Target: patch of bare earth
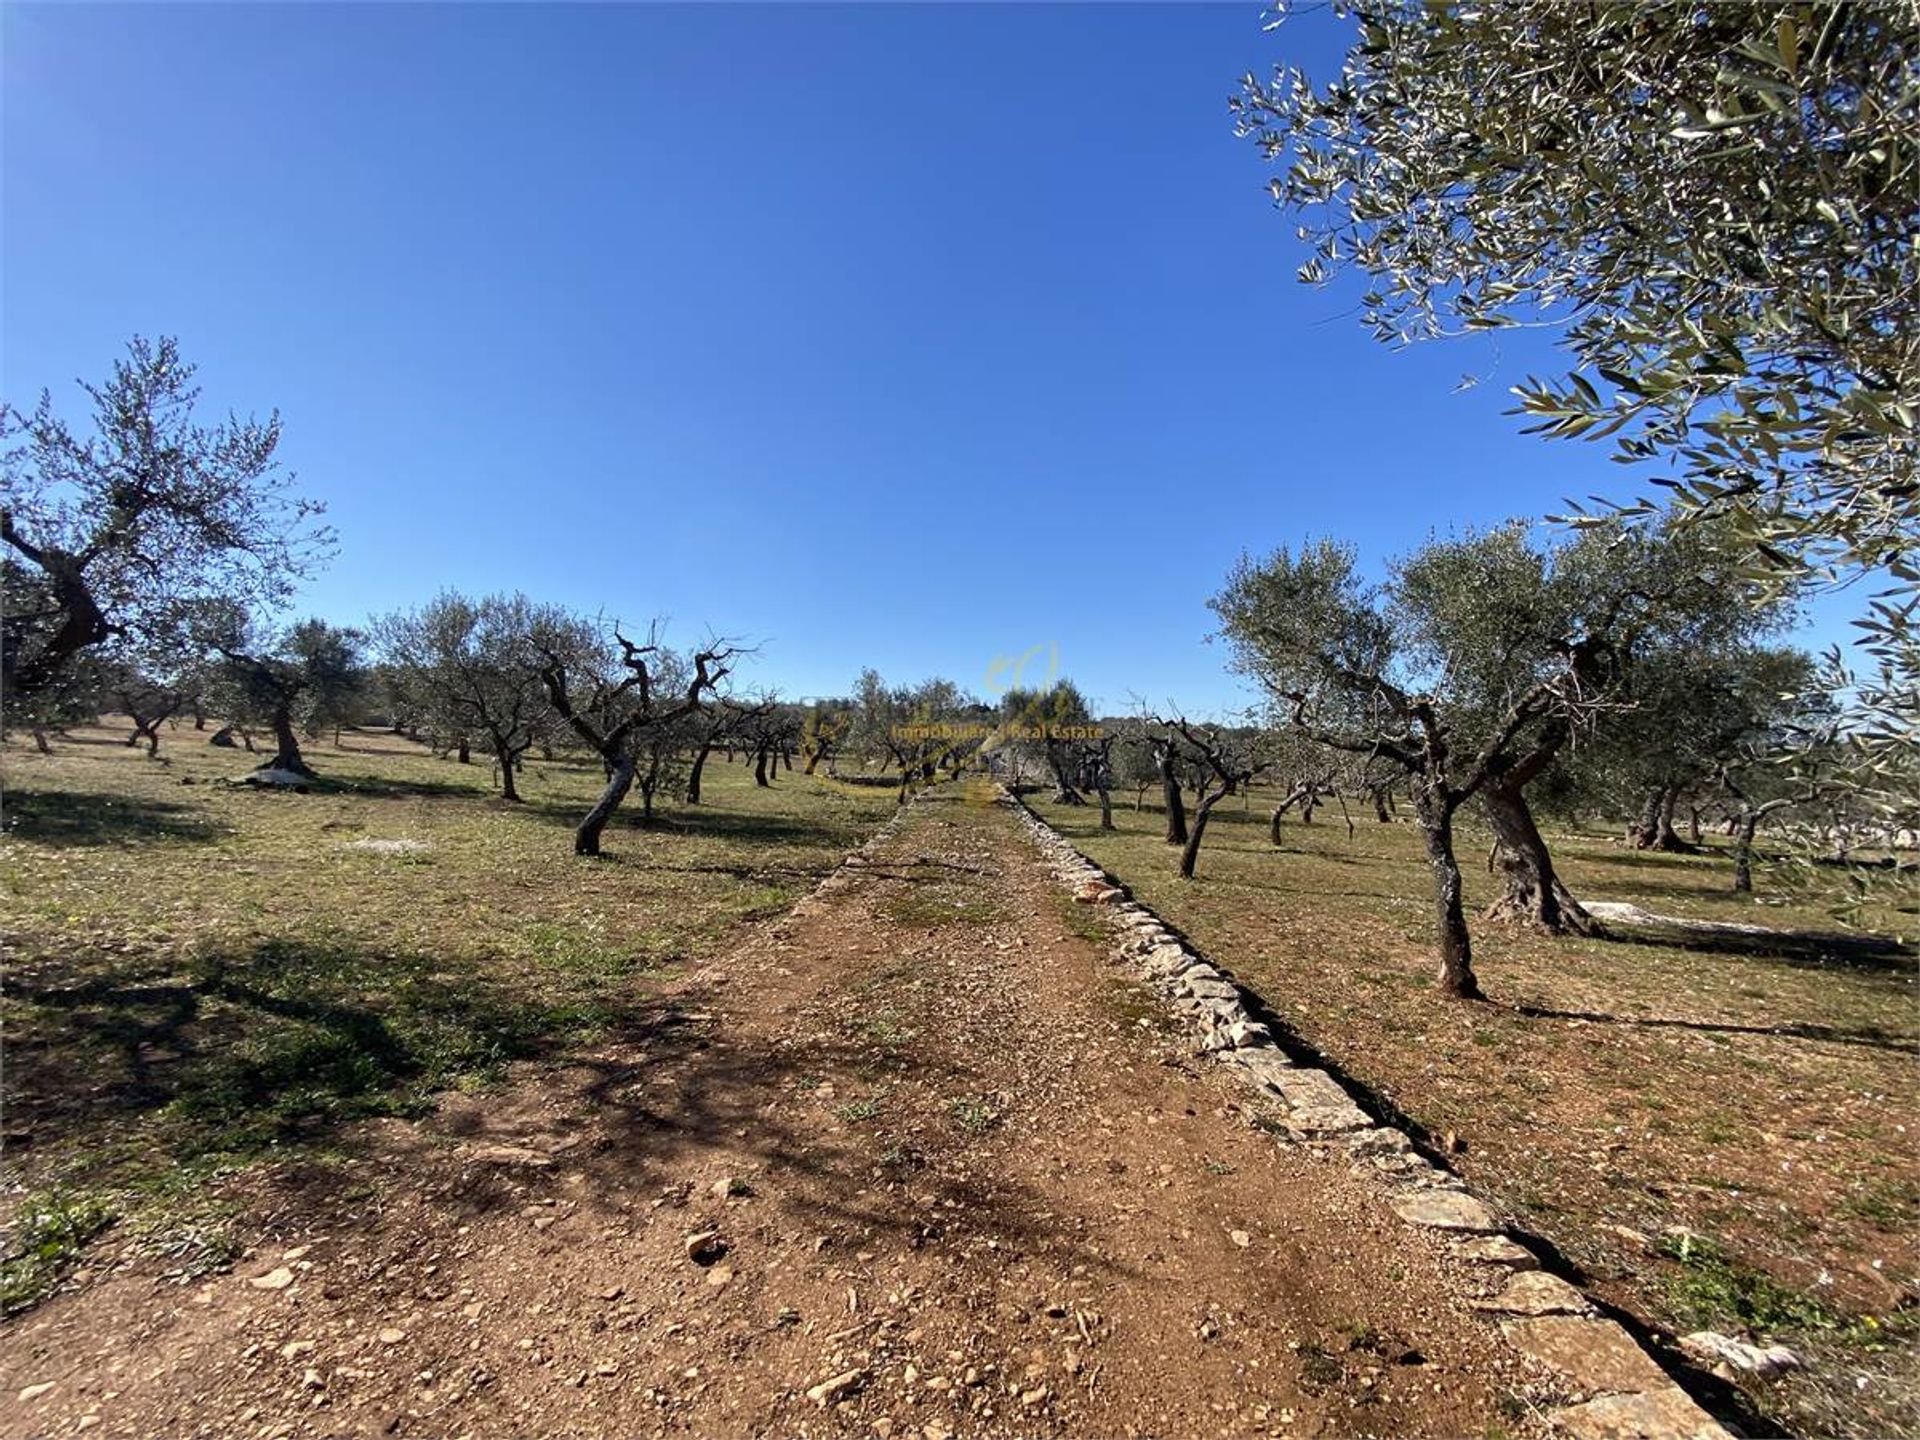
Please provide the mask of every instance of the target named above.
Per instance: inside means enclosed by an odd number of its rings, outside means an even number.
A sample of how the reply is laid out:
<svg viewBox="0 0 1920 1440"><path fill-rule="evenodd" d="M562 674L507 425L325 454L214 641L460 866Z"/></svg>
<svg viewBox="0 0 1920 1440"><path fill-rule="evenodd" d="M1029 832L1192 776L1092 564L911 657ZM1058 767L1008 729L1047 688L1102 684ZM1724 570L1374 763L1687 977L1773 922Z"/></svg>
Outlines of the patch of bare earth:
<svg viewBox="0 0 1920 1440"><path fill-rule="evenodd" d="M1457 1435L1531 1432L1548 1388L1467 1305L1472 1284L1430 1238L1399 1223L1346 1167L1255 1129L1226 1082L1191 1063L1080 935L1007 814L950 798L920 802L872 858L664 995L654 1023L584 1064L526 1074L506 1093L447 1097L430 1121L370 1126L342 1164L280 1168L248 1193L257 1242L232 1273L187 1285L135 1268L55 1298L0 1332L0 1430L9 1435L196 1436L1004 1435Z"/></svg>

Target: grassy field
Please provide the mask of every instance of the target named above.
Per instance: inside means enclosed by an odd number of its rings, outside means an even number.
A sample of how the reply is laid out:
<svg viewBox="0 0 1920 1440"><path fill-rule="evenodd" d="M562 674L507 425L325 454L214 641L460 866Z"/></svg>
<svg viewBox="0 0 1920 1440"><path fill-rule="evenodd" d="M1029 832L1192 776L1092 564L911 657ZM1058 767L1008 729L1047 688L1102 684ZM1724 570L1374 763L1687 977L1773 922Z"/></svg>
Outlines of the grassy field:
<svg viewBox="0 0 1920 1440"><path fill-rule="evenodd" d="M1158 811L1116 810L1117 834L1099 831L1097 810L1049 805L1042 794L1031 801L1048 820L1264 997L1281 1022L1441 1149L1453 1137L1456 1166L1589 1277L1595 1291L1657 1330L1772 1334L1804 1349L1819 1371L1757 1396L1775 1417L1808 1433L1888 1433L1914 1424L1911 1305L1920 1268L1920 1151L1916 1151L1916 964L1911 952L1864 956L1803 944L1779 953L1534 936L1491 924L1476 925L1476 959L1492 1005L1442 1002L1431 987L1431 884L1414 827L1359 818L1352 838L1336 810L1306 828L1290 817L1281 851L1271 847L1260 797L1216 811L1194 883L1180 882ZM1608 835L1555 836L1565 879L1582 899L1627 901L1658 913L1771 925L1835 928L1817 903L1777 904L1731 894L1727 859L1636 853ZM1484 836L1468 831L1460 846L1476 906L1491 898Z"/></svg>
<svg viewBox="0 0 1920 1440"><path fill-rule="evenodd" d="M112 1223L116 1242L176 1256L186 1271L221 1265L233 1250L231 1187L209 1183L290 1154L323 1162L342 1121L419 1112L440 1089L493 1084L512 1061L573 1054L649 1019L657 979L717 949L743 923L784 910L893 810L891 793L787 775L759 790L745 767L709 762L702 807L672 806L646 831L616 816L602 862L573 857L569 829L598 787L598 769L564 763L528 765L521 807L494 798L486 764L462 766L391 735L353 732L308 751L324 782L310 795L263 793L219 783L256 763L185 728L168 736L160 764L121 744L124 729L78 729L48 757L15 740L4 751L6 833L0 841L0 935L6 945L6 1250L0 1308L29 1305L70 1270L93 1236Z"/></svg>

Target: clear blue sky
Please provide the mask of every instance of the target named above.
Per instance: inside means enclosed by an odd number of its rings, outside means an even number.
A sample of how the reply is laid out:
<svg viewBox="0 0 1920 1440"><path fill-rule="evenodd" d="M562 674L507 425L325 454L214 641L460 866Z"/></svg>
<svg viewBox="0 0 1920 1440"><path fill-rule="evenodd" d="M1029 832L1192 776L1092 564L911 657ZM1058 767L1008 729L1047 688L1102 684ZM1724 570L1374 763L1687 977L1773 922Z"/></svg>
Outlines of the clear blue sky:
<svg viewBox="0 0 1920 1440"><path fill-rule="evenodd" d="M1292 224L1270 207L1258 152L1233 136L1226 104L1240 74L1287 56L1326 73L1342 45L1330 20L1264 33L1259 6L53 6L12 3L4 7L4 394L19 403L46 385L77 419L75 376L98 377L132 332L177 334L215 405L284 414L284 456L339 529L342 551L304 605L343 622L429 598L440 587L507 591L759 642L753 677L799 695L844 691L864 664L904 681L940 672L979 690L995 659L1042 647L1111 710L1133 693L1202 710L1235 703L1204 604L1238 554L1319 533L1350 537L1375 562L1438 529L1554 510L1565 495L1630 488L1601 450L1520 436L1505 386L1553 361L1534 339L1386 350L1359 330L1348 293L1299 286Z"/></svg>

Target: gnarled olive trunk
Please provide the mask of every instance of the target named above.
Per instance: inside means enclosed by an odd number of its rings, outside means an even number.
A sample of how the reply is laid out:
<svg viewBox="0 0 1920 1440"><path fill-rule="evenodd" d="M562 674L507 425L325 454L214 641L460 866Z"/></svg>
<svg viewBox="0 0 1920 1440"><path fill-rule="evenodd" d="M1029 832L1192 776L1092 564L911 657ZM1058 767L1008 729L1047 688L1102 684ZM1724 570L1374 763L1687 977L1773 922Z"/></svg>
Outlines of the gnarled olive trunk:
<svg viewBox="0 0 1920 1440"><path fill-rule="evenodd" d="M654 799L661 776L661 758L656 754L651 759L646 771L637 777L642 801L642 812L638 824L642 826L650 826L654 819Z"/></svg>
<svg viewBox="0 0 1920 1440"><path fill-rule="evenodd" d="M597 856L601 854L600 843L603 829L628 792L635 778L636 758L625 754L613 767L606 785L597 801L576 829L574 847L576 855Z"/></svg>
<svg viewBox="0 0 1920 1440"><path fill-rule="evenodd" d="M1185 808L1177 761L1170 748L1156 745L1154 754L1155 765L1160 775L1166 819L1165 843L1185 845L1189 839Z"/></svg>
<svg viewBox="0 0 1920 1440"><path fill-rule="evenodd" d="M1504 879L1505 893L1487 908L1485 916L1519 922L1552 934L1592 934L1597 929L1590 915L1557 877L1548 848L1520 786L1487 784L1480 797L1496 839L1491 865Z"/></svg>
<svg viewBox="0 0 1920 1440"><path fill-rule="evenodd" d="M503 736L497 734L492 737L496 762L501 775L502 797L503 801L519 803L522 799L516 788L514 771L519 755L528 747L524 744L517 748Z"/></svg>
<svg viewBox="0 0 1920 1440"><path fill-rule="evenodd" d="M1055 783L1055 792L1052 798L1053 804L1080 805L1085 802L1072 783L1066 771L1065 761L1060 748L1055 741L1050 739L1043 742L1047 762Z"/></svg>
<svg viewBox="0 0 1920 1440"><path fill-rule="evenodd" d="M1179 868L1180 876L1185 879L1192 879L1195 873L1198 855L1211 814L1217 804L1231 792L1231 786L1224 786L1215 790L1205 793L1194 813L1190 833L1183 846Z"/></svg>
<svg viewBox="0 0 1920 1440"><path fill-rule="evenodd" d="M292 717L290 704L281 704L275 708L272 718L272 726L276 743L276 752L272 760L260 768L284 770L310 778L317 778L316 773L304 761Z"/></svg>
<svg viewBox="0 0 1920 1440"><path fill-rule="evenodd" d="M1761 818L1757 812L1749 812L1739 818L1739 828L1737 832L1734 858L1735 864L1733 888L1736 893L1752 893L1752 856L1754 840Z"/></svg>
<svg viewBox="0 0 1920 1440"><path fill-rule="evenodd" d="M1649 792L1634 823L1629 830L1629 838L1634 848L1672 853L1695 853L1696 848L1680 837L1673 827L1673 815L1682 788L1678 784L1659 786Z"/></svg>
<svg viewBox="0 0 1920 1440"><path fill-rule="evenodd" d="M701 783L703 770L707 759L713 748L711 743L702 743L696 753L689 772L685 796L685 804L694 805L701 803Z"/></svg>
<svg viewBox="0 0 1920 1440"><path fill-rule="evenodd" d="M1454 807L1438 798L1417 800L1429 863L1434 879L1436 938L1439 957L1438 986L1442 993L1453 998L1477 1000L1484 998L1473 970L1471 944L1464 911L1462 874L1454 851L1453 828Z"/></svg>

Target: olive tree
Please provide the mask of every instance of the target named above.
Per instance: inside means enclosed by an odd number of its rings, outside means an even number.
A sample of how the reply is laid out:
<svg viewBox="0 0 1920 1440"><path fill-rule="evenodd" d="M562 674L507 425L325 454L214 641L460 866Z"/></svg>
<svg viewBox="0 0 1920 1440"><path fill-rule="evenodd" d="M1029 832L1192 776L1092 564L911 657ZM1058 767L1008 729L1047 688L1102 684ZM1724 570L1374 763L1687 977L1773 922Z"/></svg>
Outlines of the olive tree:
<svg viewBox="0 0 1920 1440"><path fill-rule="evenodd" d="M21 713L73 677L79 656L114 641L146 652L185 647L182 632L196 607L219 598L260 614L280 606L326 554L332 535L316 522L321 506L290 494L292 480L275 458L281 435L279 416L201 424L194 417L199 393L175 340L134 338L103 384L81 384L92 406L91 432L75 429L57 415L47 392L30 412L0 401L0 683L10 712Z"/></svg>
<svg viewBox="0 0 1920 1440"><path fill-rule="evenodd" d="M1014 686L1001 693L997 721L1012 743L1029 743L1043 757L1054 782L1053 803L1079 806L1085 802L1075 782L1087 756L1086 742L1094 738L1095 727L1085 697L1070 679L1059 679L1043 690Z"/></svg>
<svg viewBox="0 0 1920 1440"><path fill-rule="evenodd" d="M1756 569L1798 576L1825 562L1917 580L1910 549L1920 515L1912 378L1920 344L1920 252L1912 244L1915 193L1920 193L1920 86L1914 83L1911 7L1793 0L1703 6L1688 0L1592 5L1530 0L1487 6L1405 0L1364 0L1340 77L1321 87L1286 66L1265 82L1249 74L1234 105L1240 128L1281 170L1270 187L1313 249L1301 278L1321 282L1346 269L1365 273L1364 323L1388 342L1515 325L1547 327L1576 361L1573 374L1518 387L1522 407L1547 435L1612 437L1623 459L1671 466L1670 504L1736 518Z"/></svg>
<svg viewBox="0 0 1920 1440"><path fill-rule="evenodd" d="M1218 804L1228 796L1247 786L1270 765L1270 757L1262 752L1257 733L1249 729L1190 723L1184 716L1153 720L1167 745L1183 748L1198 779L1199 792L1188 835L1182 846L1178 867L1181 878L1191 880L1195 876L1198 857L1211 816Z"/></svg>
<svg viewBox="0 0 1920 1440"><path fill-rule="evenodd" d="M502 800L520 802L514 774L525 752L551 730L553 718L541 674L543 657L535 645L535 634L564 628L564 619L517 594L473 599L448 590L417 610L394 613L375 622L374 633L387 664L390 693L403 701L408 718L442 736L484 738L500 773Z"/></svg>
<svg viewBox="0 0 1920 1440"><path fill-rule="evenodd" d="M540 657L540 677L555 712L603 762L607 777L602 793L575 829L574 851L581 856L599 856L604 827L632 787L649 738L702 708L729 673L740 648L722 641L709 642L687 657L674 656L660 643L657 625L642 644L613 628L609 637L596 623L554 614L537 626L531 640ZM675 733L675 744L684 744L684 737Z"/></svg>
<svg viewBox="0 0 1920 1440"><path fill-rule="evenodd" d="M1511 690L1498 707L1480 714L1448 697L1407 646L1392 611L1392 592L1361 580L1352 548L1324 540L1291 553L1283 547L1261 563L1243 558L1212 602L1232 649L1234 667L1260 684L1282 723L1330 748L1392 763L1405 775L1433 873L1440 987L1449 996L1479 999L1454 836L1460 807L1541 745L1543 736L1579 719L1608 660L1605 642L1583 634L1563 637L1558 661Z"/></svg>
<svg viewBox="0 0 1920 1440"><path fill-rule="evenodd" d="M364 690L365 674L359 657L365 637L360 632L313 618L297 623L276 634L233 634L214 643L226 662L226 692L235 721L260 724L275 736L275 753L259 770L315 778L299 746L299 731L317 732L323 725L345 717Z"/></svg>
<svg viewBox="0 0 1920 1440"><path fill-rule="evenodd" d="M1912 549L1920 521L1915 375L1920 372L1920 248L1912 245L1920 156L1911 5L1777 0L1707 5L1681 0L1618 4L1363 0L1341 75L1319 87L1293 67L1243 80L1236 125L1279 169L1270 188L1311 252L1298 273L1309 284L1359 274L1363 323L1387 343L1525 325L1554 335L1574 364L1569 374L1517 385L1519 410L1547 437L1611 439L1619 460L1650 472L1658 494L1616 507L1631 515L1720 516L1756 591L1779 593L1805 582L1855 584L1866 673L1857 677L1834 651L1818 688L1850 696L1848 765L1827 774L1891 826L1912 812L1912 776L1920 761L1920 568Z"/></svg>
<svg viewBox="0 0 1920 1440"><path fill-rule="evenodd" d="M1577 742L1606 746L1609 727L1640 731L1638 710L1669 674L1684 680L1689 666L1742 645L1788 618L1787 605L1752 605L1726 558L1714 525L1627 527L1616 522L1538 544L1529 527L1515 521L1487 532L1431 541L1394 565L1386 592L1404 662L1465 735L1494 734L1518 698L1543 683L1562 686L1562 705L1494 761L1475 798L1492 826L1504 892L1491 912L1554 933L1592 931L1591 919L1559 878L1527 793ZM1657 741L1642 740L1641 753L1657 749Z"/></svg>

